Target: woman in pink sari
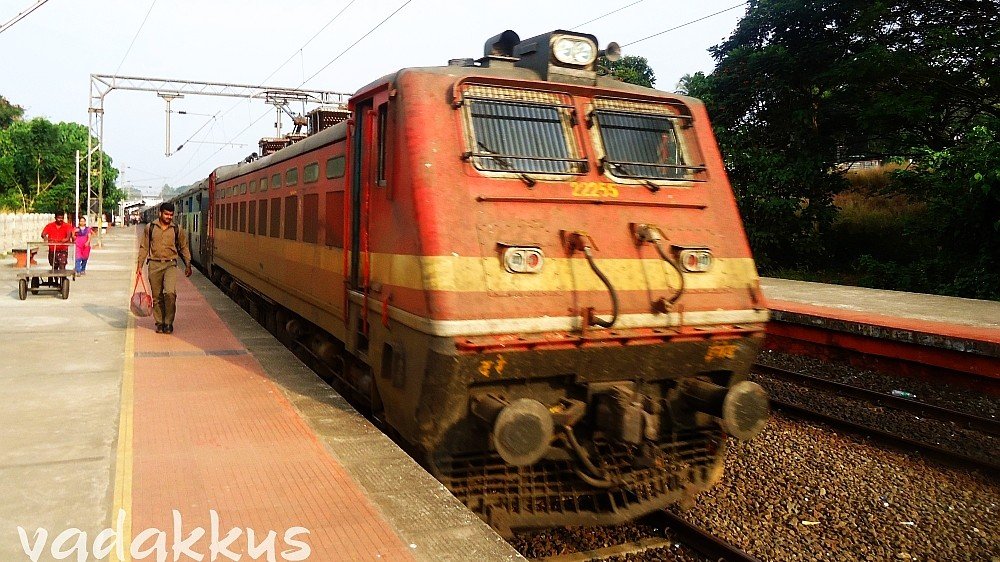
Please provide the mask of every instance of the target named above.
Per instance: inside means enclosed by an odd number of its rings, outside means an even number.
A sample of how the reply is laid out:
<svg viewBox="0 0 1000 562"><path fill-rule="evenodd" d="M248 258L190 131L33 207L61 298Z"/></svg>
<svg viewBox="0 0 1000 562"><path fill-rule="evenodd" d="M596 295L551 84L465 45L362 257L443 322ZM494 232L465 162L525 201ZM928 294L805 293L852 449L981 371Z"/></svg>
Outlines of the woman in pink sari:
<svg viewBox="0 0 1000 562"><path fill-rule="evenodd" d="M87 219L84 217L79 217L78 227L75 231L75 239L76 253L75 270L77 275L85 275L87 262L89 258L91 247L91 239L92 231L87 225Z"/></svg>

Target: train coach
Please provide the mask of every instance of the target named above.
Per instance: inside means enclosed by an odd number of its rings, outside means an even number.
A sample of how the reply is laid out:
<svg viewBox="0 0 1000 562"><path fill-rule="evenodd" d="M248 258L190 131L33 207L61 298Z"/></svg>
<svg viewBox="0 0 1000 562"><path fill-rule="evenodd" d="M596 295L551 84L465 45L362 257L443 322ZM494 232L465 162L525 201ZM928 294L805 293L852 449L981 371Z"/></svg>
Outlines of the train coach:
<svg viewBox="0 0 1000 562"><path fill-rule="evenodd" d="M403 69L362 87L348 102L349 119L264 157L219 168L179 197L182 218L204 270L281 338L331 372L371 407L372 414L420 455L425 465L459 498L502 532L524 527L622 522L693 496L721 478L727 437L751 438L767 423L769 401L761 388L745 378L763 338L767 315L752 257L704 106L695 99L623 83L600 73L595 36L560 30L523 40L509 30L487 41L482 59L456 59L442 67Z"/></svg>

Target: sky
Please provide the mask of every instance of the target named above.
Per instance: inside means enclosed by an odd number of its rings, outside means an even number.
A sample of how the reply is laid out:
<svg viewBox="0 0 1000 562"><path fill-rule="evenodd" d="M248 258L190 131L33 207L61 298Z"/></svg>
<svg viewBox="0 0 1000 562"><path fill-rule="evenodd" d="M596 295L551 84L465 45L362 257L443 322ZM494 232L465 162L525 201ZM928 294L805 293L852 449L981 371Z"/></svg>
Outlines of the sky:
<svg viewBox="0 0 1000 562"><path fill-rule="evenodd" d="M50 0L0 35L0 95L25 108L27 116L87 124L91 73L168 79L295 87L350 93L379 77L404 67L445 65L450 58L481 57L485 40L510 28L523 39L557 29L571 29L596 35L602 49L612 40L623 45L623 54L645 56L655 73L657 89L673 91L682 75L715 68L708 50L728 37L746 10L737 0L507 0L503 2L421 0ZM121 173L118 184L156 195L165 183L175 187L195 183L219 166L237 162L256 150L259 138L274 135L274 107L261 100L197 96L172 101L172 116L170 147L186 146L166 157L164 101L151 92L114 90L104 100L104 147ZM36 0L0 0L0 25L33 5ZM642 39L727 9L722 13L648 39ZM290 132L290 120L285 117L283 132Z"/></svg>

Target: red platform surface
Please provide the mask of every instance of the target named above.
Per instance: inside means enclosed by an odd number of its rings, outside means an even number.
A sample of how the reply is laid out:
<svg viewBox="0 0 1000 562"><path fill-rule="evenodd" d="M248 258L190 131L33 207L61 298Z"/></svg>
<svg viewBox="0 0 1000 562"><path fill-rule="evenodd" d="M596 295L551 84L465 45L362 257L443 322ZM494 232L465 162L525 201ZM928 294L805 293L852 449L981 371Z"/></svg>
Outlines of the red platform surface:
<svg viewBox="0 0 1000 562"><path fill-rule="evenodd" d="M890 369L931 375L941 370L1000 379L1000 303L967 299L776 279L761 279L772 321L768 325L767 348L796 353L827 354L842 350L874 359L899 360Z"/></svg>
<svg viewBox="0 0 1000 562"><path fill-rule="evenodd" d="M168 550L173 539L173 510L180 512L185 533L196 527L211 530L210 512L218 512L221 536L235 528L244 529L228 549L235 553L247 553L246 528L253 529L258 543L271 529L277 532L278 561L283 550L291 549L282 536L288 529L301 526L310 532L294 538L310 545L310 560L411 560L410 552L341 466L325 448L284 395L188 280L182 277L178 284L178 312L173 335L154 334L152 318L138 320L135 333L133 465L131 491L132 536L150 528L167 530ZM204 537L193 550L209 555L210 536Z"/></svg>

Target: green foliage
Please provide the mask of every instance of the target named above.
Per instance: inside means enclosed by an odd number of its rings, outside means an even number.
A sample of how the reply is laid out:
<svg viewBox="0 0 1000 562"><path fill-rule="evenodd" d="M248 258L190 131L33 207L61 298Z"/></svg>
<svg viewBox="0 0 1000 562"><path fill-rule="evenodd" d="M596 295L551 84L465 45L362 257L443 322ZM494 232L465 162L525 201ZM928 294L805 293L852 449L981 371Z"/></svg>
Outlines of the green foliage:
<svg viewBox="0 0 1000 562"><path fill-rule="evenodd" d="M88 132L87 127L74 123L62 123L54 124L43 118L38 117L27 121L12 120L10 126L0 130L0 208L29 212L48 212L73 209L75 194L75 151L79 150L84 158L80 181L85 191L86 183L86 160ZM110 157L102 152L100 156L104 159L104 208L114 208L124 195L114 184L119 171L112 167ZM97 160L94 165L96 175Z"/></svg>
<svg viewBox="0 0 1000 562"><path fill-rule="evenodd" d="M836 240L834 196L846 187L841 164L855 160L916 156L918 163L910 175L902 174L893 184L916 203L926 205L926 212L904 223L909 241L919 241L920 252L902 251L899 255L839 256L867 278L914 287L917 279L932 275L921 287L937 284L942 292L975 295L993 294L971 280L996 268L994 229L984 236L979 230L996 226L993 154L984 136L1000 116L1000 91L995 64L1000 55L1000 18L993 2L984 0L948 0L930 3L914 0L750 0L745 16L728 39L711 50L718 63L712 75L685 75L678 89L706 101L760 268L766 273L785 268L821 270L831 265L830 241ZM959 247L955 238L964 238L966 268L944 267L946 252ZM867 231L871 234L891 226L887 223ZM875 263L895 270L879 270ZM913 265L913 273L900 271Z"/></svg>
<svg viewBox="0 0 1000 562"><path fill-rule="evenodd" d="M21 119L23 115L24 111L22 107L10 103L7 99L0 95L0 129L7 129L12 123Z"/></svg>
<svg viewBox="0 0 1000 562"><path fill-rule="evenodd" d="M904 289L937 292L951 295L1000 300L1000 119L985 115L950 147L939 151L922 146L911 166L894 174L894 189L925 202L928 208L908 233L909 237L921 242L922 251L914 260L907 262L894 262L890 265L903 273ZM858 267L874 278L883 273L880 268L862 260Z"/></svg>
<svg viewBox="0 0 1000 562"><path fill-rule="evenodd" d="M653 87L655 80L654 72L648 64L648 60L643 56L625 56L616 61L610 61L604 57L600 57L598 61L598 66L605 69L616 78L624 82L646 87Z"/></svg>

